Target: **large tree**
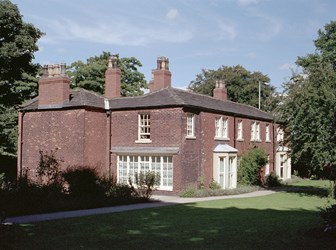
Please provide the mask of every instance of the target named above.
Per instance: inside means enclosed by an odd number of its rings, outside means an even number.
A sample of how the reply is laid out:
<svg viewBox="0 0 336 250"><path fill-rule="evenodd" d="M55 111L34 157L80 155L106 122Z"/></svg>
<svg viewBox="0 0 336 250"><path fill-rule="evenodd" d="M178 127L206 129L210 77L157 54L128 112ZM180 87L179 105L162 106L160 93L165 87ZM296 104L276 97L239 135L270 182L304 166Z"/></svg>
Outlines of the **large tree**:
<svg viewBox="0 0 336 250"><path fill-rule="evenodd" d="M268 84L270 80L267 75L265 75L260 72L251 72L239 65L236 66L222 66L216 70L202 70L202 73L198 74L195 80L192 81L188 87L191 90L195 92L212 96L216 80L224 80L228 91L228 99L235 102L247 104L258 108L259 100L259 82L261 85L261 109L268 111L273 110L277 104L274 87Z"/></svg>
<svg viewBox="0 0 336 250"><path fill-rule="evenodd" d="M81 61L77 61L71 64L68 69L68 74L71 80L71 88L79 87L87 89L102 94L104 93L105 76L105 72L108 64L108 60L112 53L107 52L103 52L101 55L89 58L86 63ZM119 66L121 70L121 96L135 96L144 94L143 90L148 87L144 74L138 71L138 68L142 66L141 62L137 59L133 57L128 58L119 58Z"/></svg>
<svg viewBox="0 0 336 250"><path fill-rule="evenodd" d="M40 30L36 28L31 24L24 22L17 6L6 0L0 0L0 161L5 156L10 156L14 157L16 154L16 141L17 135L16 131L17 117L15 106L37 94L37 82L36 77L38 66L33 64L34 52L38 51L37 41L43 34Z"/></svg>
<svg viewBox="0 0 336 250"><path fill-rule="evenodd" d="M278 110L285 127L288 133L288 141L292 151L292 159L293 167L298 170L303 175L308 175L315 174L321 176L323 175L332 178L336 177L331 174L331 170L335 170L336 162L336 76L335 67L336 49L336 22L332 21L318 32L318 37L315 41L316 51L312 54L298 58L297 63L303 69L302 73L294 75L290 81L284 84L284 91L282 104Z"/></svg>

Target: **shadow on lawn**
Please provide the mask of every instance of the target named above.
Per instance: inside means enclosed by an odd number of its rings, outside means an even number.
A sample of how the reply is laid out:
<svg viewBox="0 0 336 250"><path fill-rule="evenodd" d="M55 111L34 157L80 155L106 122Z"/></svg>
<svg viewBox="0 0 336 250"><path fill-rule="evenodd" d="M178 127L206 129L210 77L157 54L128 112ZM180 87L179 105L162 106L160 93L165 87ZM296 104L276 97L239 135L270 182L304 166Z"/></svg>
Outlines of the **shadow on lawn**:
<svg viewBox="0 0 336 250"><path fill-rule="evenodd" d="M16 225L9 227L0 227L0 249L78 249L82 248L91 249L185 249L333 249L336 243L336 233L322 233L322 227L318 228L320 222L317 212L308 210L246 209L231 207L220 208L200 207L194 204L182 204L184 205L171 206L105 215L77 218L32 224Z"/></svg>
<svg viewBox="0 0 336 250"><path fill-rule="evenodd" d="M270 188L270 190L282 192L292 193L296 193L300 195L301 196L316 196L321 198L326 197L328 197L329 194L329 190L326 188L319 187L313 186L304 186L288 185L284 185L280 187L278 187Z"/></svg>

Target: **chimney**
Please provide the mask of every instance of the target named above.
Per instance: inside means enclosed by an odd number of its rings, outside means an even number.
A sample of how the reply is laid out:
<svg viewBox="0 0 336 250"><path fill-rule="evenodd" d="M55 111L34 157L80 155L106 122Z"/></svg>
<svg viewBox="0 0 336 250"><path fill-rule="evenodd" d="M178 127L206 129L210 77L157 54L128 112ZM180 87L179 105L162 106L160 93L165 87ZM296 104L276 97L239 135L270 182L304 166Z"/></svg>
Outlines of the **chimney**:
<svg viewBox="0 0 336 250"><path fill-rule="evenodd" d="M56 64L54 65L45 65L43 68L43 74L38 83L39 89L39 94L38 98L39 106L51 106L62 105L67 102L69 102L70 92L70 80L66 73L66 64Z"/></svg>
<svg viewBox="0 0 336 250"><path fill-rule="evenodd" d="M108 64L108 68L105 73L105 97L109 99L115 98L121 96L120 91L121 93L121 71L118 67L118 63L119 59L115 56L114 55L109 58Z"/></svg>
<svg viewBox="0 0 336 250"><path fill-rule="evenodd" d="M216 85L214 90L213 91L213 97L215 98L223 101L227 101L227 88L226 88L224 80L216 80Z"/></svg>
<svg viewBox="0 0 336 250"><path fill-rule="evenodd" d="M153 70L153 79L150 83L150 92L152 92L160 90L166 88L171 87L171 73L169 70L169 59L165 57L158 57L157 62L157 69L155 70Z"/></svg>

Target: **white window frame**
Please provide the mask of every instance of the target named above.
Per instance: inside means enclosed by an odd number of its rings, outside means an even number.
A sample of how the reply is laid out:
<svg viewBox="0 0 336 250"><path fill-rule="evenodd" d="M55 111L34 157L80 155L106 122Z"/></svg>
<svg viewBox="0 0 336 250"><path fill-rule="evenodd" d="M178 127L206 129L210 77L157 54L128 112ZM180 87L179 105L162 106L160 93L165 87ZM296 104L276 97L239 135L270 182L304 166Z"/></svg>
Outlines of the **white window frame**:
<svg viewBox="0 0 336 250"><path fill-rule="evenodd" d="M228 123L228 117L224 117L223 116L219 117L216 117L215 122L215 139L222 139L229 140L228 135L228 128L229 130Z"/></svg>
<svg viewBox="0 0 336 250"><path fill-rule="evenodd" d="M151 124L150 117L151 119L150 114L146 113L142 113L144 114L138 114L138 140L135 142L142 143L150 143L151 141L150 136Z"/></svg>
<svg viewBox="0 0 336 250"><path fill-rule="evenodd" d="M239 120L237 124L237 140L243 141L244 140L243 137L243 121L241 120Z"/></svg>
<svg viewBox="0 0 336 250"><path fill-rule="evenodd" d="M251 141L260 141L258 142L262 141L260 139L260 122L256 121L255 121L251 123Z"/></svg>
<svg viewBox="0 0 336 250"><path fill-rule="evenodd" d="M188 113L187 116L187 133L186 137L189 138L195 138L195 115L191 113Z"/></svg>
<svg viewBox="0 0 336 250"><path fill-rule="evenodd" d="M266 124L265 129L265 140L266 142L270 142L271 141L270 138L270 124Z"/></svg>
<svg viewBox="0 0 336 250"><path fill-rule="evenodd" d="M280 128L278 126L277 131L277 142L283 142L284 140L284 131Z"/></svg>
<svg viewBox="0 0 336 250"><path fill-rule="evenodd" d="M119 183L129 184L127 183L130 178L135 185L135 178L134 174L140 172L153 171L160 174L160 184L157 188L160 190L171 191L173 190L173 156L169 155L156 156L144 155L118 155L118 164L117 162L118 169L117 173L118 173L117 179Z"/></svg>

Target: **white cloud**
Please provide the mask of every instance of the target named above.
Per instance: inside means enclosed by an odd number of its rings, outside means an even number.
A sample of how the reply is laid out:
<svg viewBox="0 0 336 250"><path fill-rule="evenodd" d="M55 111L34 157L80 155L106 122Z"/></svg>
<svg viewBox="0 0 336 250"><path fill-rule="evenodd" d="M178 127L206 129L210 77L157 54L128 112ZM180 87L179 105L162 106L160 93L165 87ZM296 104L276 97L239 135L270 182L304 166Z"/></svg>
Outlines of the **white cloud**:
<svg viewBox="0 0 336 250"><path fill-rule="evenodd" d="M289 63L285 63L279 66L280 71L281 70L291 70L295 68L297 66L294 64Z"/></svg>
<svg viewBox="0 0 336 250"><path fill-rule="evenodd" d="M218 25L220 32L219 36L216 38L220 40L225 40L227 39L232 40L236 38L238 34L238 32L234 24L230 24L222 21L223 20L218 21Z"/></svg>
<svg viewBox="0 0 336 250"><path fill-rule="evenodd" d="M268 40L278 35L282 30L283 26L282 22L279 21L271 17L264 15L258 15L257 17L264 19L265 26L263 26L263 31L256 34L257 38L258 38L261 40Z"/></svg>
<svg viewBox="0 0 336 250"><path fill-rule="evenodd" d="M176 9L171 9L167 12L166 17L167 19L172 20L176 19L179 15L179 11Z"/></svg>
<svg viewBox="0 0 336 250"><path fill-rule="evenodd" d="M243 6L248 6L254 4L258 4L260 0L237 0L238 5Z"/></svg>
<svg viewBox="0 0 336 250"><path fill-rule="evenodd" d="M160 41L170 43L183 43L188 41L193 38L192 30L187 27L179 27L177 30L176 26L171 26L165 23L155 24L155 22L141 24L136 24L119 18L119 22L111 26L108 21L105 22L101 20L99 22L87 24L81 23L68 19L60 19L56 21L48 21L47 19L45 23L48 27L48 34L41 39L41 43L57 43L57 41L68 40L76 40L83 42L83 41L95 43L116 45L131 46L142 46L147 45L156 41Z"/></svg>
<svg viewBox="0 0 336 250"><path fill-rule="evenodd" d="M250 52L247 54L247 58L254 59L256 58L256 53L254 52Z"/></svg>

